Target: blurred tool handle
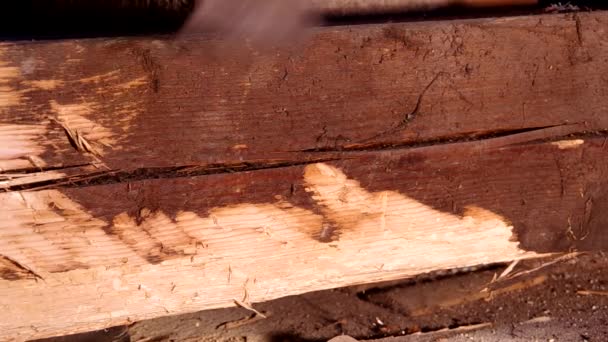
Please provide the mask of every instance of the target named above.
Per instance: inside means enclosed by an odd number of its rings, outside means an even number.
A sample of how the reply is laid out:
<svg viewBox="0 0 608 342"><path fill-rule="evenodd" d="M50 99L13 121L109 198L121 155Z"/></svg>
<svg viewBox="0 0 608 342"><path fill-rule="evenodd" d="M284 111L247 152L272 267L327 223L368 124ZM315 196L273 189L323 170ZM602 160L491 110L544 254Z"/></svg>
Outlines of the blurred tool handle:
<svg viewBox="0 0 608 342"><path fill-rule="evenodd" d="M404 12L442 7L457 6L471 7L516 6L537 4L538 0L200 0L196 2L194 11L181 33L188 33L206 31L214 31L226 35L230 38L246 38L258 43L273 45L278 43L291 42L303 36L306 28L319 23L321 15L364 15L368 14Z"/></svg>
<svg viewBox="0 0 608 342"><path fill-rule="evenodd" d="M196 2L194 11L181 33L190 33L200 31L209 31L218 32L230 38L246 38L251 40L255 43L268 44L275 44L293 41L303 34L306 28L317 24L311 8L311 2L306 0L205 0Z"/></svg>

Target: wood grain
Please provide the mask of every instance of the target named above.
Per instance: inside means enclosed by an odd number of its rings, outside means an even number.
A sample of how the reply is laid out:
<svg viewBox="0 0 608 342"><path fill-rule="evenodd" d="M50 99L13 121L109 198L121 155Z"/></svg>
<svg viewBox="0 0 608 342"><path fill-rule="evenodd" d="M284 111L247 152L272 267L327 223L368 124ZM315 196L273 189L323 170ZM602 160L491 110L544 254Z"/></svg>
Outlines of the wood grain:
<svg viewBox="0 0 608 342"><path fill-rule="evenodd" d="M281 50L259 51L200 36L175 40L169 37L104 39L0 44L0 121L17 130L4 134L23 136L16 124L42 129L34 152L49 168L102 161L109 168L165 167L271 159L297 159L298 151L412 144L478 136L584 121L587 130L605 130L607 54L604 13L588 13L497 19L484 19L435 23L417 23L318 28L305 45ZM66 127L79 133L95 151L93 159L85 149L76 150L66 135ZM0 161L0 169L6 170L37 167L25 159Z"/></svg>
<svg viewBox="0 0 608 342"><path fill-rule="evenodd" d="M255 171L26 192L11 192L0 195L3 226L0 251L14 265L3 268L0 292L2 338L22 339L89 330L163 315L231 305L247 293L251 301L257 302L292 294L352 284L392 279L432 270L497 262L536 256L541 252L599 249L606 248L606 155L604 137L556 143L532 143L479 151L477 142L453 147L458 153L446 154L445 149L432 147L361 153L340 161Z"/></svg>
<svg viewBox="0 0 608 342"><path fill-rule="evenodd" d="M255 51L206 37L190 37L178 40L138 38L0 44L0 182L0 339L20 340L92 330L165 315L233 305L235 299L256 302L320 289L399 278L433 270L507 261L548 253L607 248L608 198L605 125L606 14L597 13L484 20L329 28L318 28L306 46L291 50Z"/></svg>

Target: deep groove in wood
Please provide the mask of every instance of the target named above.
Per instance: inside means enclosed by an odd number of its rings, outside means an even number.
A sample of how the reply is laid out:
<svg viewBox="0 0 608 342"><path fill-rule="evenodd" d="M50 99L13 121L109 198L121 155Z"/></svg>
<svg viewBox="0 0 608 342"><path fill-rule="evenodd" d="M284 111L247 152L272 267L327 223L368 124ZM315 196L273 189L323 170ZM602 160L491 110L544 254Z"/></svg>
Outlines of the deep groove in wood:
<svg viewBox="0 0 608 342"><path fill-rule="evenodd" d="M114 184L135 181L154 179L184 178L208 175L233 173L293 167L338 160L338 158L311 158L307 160L293 161L260 161L229 164L189 165L176 167L142 168L131 170L111 170L88 173L73 177L62 178L10 187L0 191L1 192L43 190L48 189L81 187L85 186Z"/></svg>
<svg viewBox="0 0 608 342"><path fill-rule="evenodd" d="M507 130L500 130L484 132L477 132L433 139L402 143L367 143L353 144L337 147L332 147L307 149L297 152L363 152L415 148L438 146L495 139L510 137L525 133L540 132L547 129L563 127L575 127L580 124L565 124L563 125L556 125ZM608 136L608 131L598 130L596 131L590 131L570 132L563 134L558 134L548 137L527 140L523 142L547 142L565 138L566 137L575 138L593 136Z"/></svg>
<svg viewBox="0 0 608 342"><path fill-rule="evenodd" d="M341 156L306 158L298 160L272 161L254 161L250 162L200 165L188 165L172 167L158 167L140 168L132 170L109 170L87 173L81 175L19 185L10 187L0 190L0 192L23 191L32 191L48 189L80 187L84 186L113 184L152 179L165 179L191 177L229 173L246 172L306 165L315 163L342 160L347 158ZM456 145L460 143L475 142L482 142L488 140L494 140L559 127L576 126L576 124L570 124L491 132L485 132L481 134L472 134L467 136L438 139L413 143L395 144L374 144L346 146L342 148L335 148L313 149L298 151L306 153L371 152L404 149L413 149L427 147ZM608 136L608 131L597 131L593 132L580 132L535 139L516 143L550 142L567 137L571 138L594 137ZM61 167L54 167L45 169L23 169L20 173L31 173L66 169ZM72 169L78 166L70 166L68 169ZM4 174L0 171L0 177Z"/></svg>

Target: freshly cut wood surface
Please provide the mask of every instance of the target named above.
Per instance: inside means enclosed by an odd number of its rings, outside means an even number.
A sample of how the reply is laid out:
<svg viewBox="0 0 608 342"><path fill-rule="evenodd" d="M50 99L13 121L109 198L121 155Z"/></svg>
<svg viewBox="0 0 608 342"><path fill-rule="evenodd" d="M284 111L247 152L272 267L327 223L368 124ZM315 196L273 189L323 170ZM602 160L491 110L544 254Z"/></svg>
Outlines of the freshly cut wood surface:
<svg viewBox="0 0 608 342"><path fill-rule="evenodd" d="M362 153L340 161L245 172L24 192L9 192L0 196L3 227L0 249L5 260L0 287L0 329L2 338L22 339L95 329L157 316L232 305L235 299L256 302L293 294L351 284L387 280L432 270L498 262L534 256L545 252L606 248L606 154L604 137L553 143L531 143L491 149L479 149L483 142L455 144L449 154L441 147Z"/></svg>
<svg viewBox="0 0 608 342"><path fill-rule="evenodd" d="M305 47L288 51L255 51L199 36L180 39L119 38L60 42L4 43L0 47L0 175L4 192L0 196L0 339L24 339L91 330L164 315L253 302L327 288L392 279L434 270L534 257L546 253L607 248L607 196L605 61L608 57L605 30L606 14L600 13L432 23L376 25L318 29Z"/></svg>

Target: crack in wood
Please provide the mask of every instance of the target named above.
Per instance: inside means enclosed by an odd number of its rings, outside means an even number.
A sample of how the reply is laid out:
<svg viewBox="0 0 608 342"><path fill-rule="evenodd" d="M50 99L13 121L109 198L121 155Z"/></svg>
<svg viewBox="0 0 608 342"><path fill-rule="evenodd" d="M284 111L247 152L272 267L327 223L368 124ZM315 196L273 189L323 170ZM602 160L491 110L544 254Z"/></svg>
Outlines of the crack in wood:
<svg viewBox="0 0 608 342"><path fill-rule="evenodd" d="M424 88L418 96L416 103L413 109L409 112L405 114L399 123L393 127L389 129L379 133L373 136L362 141L362 143L368 142L384 136L393 134L400 130L404 128L413 120L418 116L420 109L421 104L424 97L427 92L440 76L448 74L444 72L438 72Z"/></svg>
<svg viewBox="0 0 608 342"><path fill-rule="evenodd" d="M6 187L0 192L25 191L30 191L61 188L70 188L94 185L102 185L152 179L158 179L190 177L218 174L242 172L307 165L322 162L345 160L344 156L329 155L333 153L350 152L376 152L398 149L439 148L462 147L472 143L471 148L482 148L488 150L513 145L556 141L565 137L576 138L608 135L608 131L598 131L590 132L584 131L584 123L567 124L526 128L522 129L501 130L432 139L424 141L397 143L391 143L355 144L348 146L309 149L298 151L289 151L296 153L327 153L328 155L316 158L307 157L302 160L267 160L233 163L224 163L200 165L185 165L170 167L147 167L130 170L103 170L38 181L34 181ZM78 164L80 165L49 167L41 170L35 168L15 170L10 173L0 173L0 178L10 177L11 174L33 174L37 172L58 171L88 166L93 164Z"/></svg>
<svg viewBox="0 0 608 342"><path fill-rule="evenodd" d="M16 169L12 169L0 172L0 179L8 175L21 174L19 175L33 174L42 172L53 171L62 171L84 167L91 166L96 166L96 163L80 163L78 164L49 166L32 167Z"/></svg>
<svg viewBox="0 0 608 342"><path fill-rule="evenodd" d="M543 126L518 129L499 130L483 132L476 132L472 133L411 142L402 142L384 143L354 144L346 146L321 148L307 149L293 152L305 152L309 153L318 152L365 152L398 149L417 148L450 145L454 145L462 143L466 143L485 142L494 140L496 142L495 146L485 146L486 148L491 147L501 147L524 143L548 142L562 139L565 137L581 137L603 135L608 134L606 131L599 131L589 132L583 131L582 124L578 123L568 124ZM512 138L516 138L515 141L507 141ZM501 144L501 139L506 140Z"/></svg>
<svg viewBox="0 0 608 342"><path fill-rule="evenodd" d="M577 37L578 43L581 46L583 46L583 42L582 25L581 20L577 13L574 13L575 26L576 30Z"/></svg>
<svg viewBox="0 0 608 342"><path fill-rule="evenodd" d="M106 170L86 173L74 176L17 185L2 189L0 192L25 191L47 190L49 189L83 187L85 186L114 184L153 179L167 179L242 172L263 170L301 166L323 162L327 162L339 160L343 160L345 158L326 157L321 158L308 158L307 160L295 161L291 160L277 161L264 161L231 163L200 165L191 165L171 167L156 167L140 168L132 170Z"/></svg>
<svg viewBox="0 0 608 342"><path fill-rule="evenodd" d="M9 262L11 264L18 269L22 270L28 274L32 275L35 279L37 279L44 280L44 279L40 274L36 272L31 268L16 260L15 259L3 254L0 254L0 258L2 258Z"/></svg>

